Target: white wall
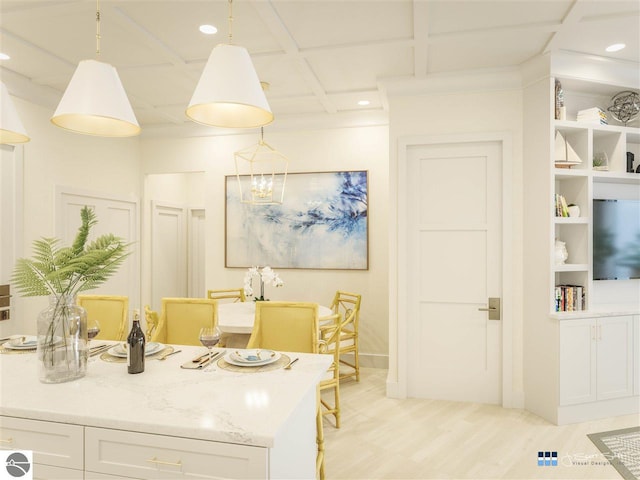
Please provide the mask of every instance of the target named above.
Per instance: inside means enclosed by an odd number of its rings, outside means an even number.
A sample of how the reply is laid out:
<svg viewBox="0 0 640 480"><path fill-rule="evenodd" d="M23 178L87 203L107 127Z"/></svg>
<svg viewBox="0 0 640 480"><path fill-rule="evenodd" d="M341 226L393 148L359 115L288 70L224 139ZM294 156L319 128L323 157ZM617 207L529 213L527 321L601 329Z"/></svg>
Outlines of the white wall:
<svg viewBox="0 0 640 480"><path fill-rule="evenodd" d="M505 200L512 203L514 212L512 237L513 241L512 276L514 280L512 306L514 314L513 323L513 389L517 397L521 399L523 390L522 369L523 348L522 343L522 171L522 94L520 88L482 93L439 93L409 96L393 96L389 97L390 117L390 176L391 180L390 197L395 198L397 194L395 187L398 155L398 141L401 137L420 135L456 134L498 132L510 132L513 141L512 164L512 198ZM390 282L391 298L389 353L389 384L395 384L398 380L397 351L406 347L398 344L397 319L394 302L396 285L394 277L397 251L392 239L390 265L391 278ZM394 222L393 214L390 221Z"/></svg>
<svg viewBox="0 0 640 480"><path fill-rule="evenodd" d="M307 172L353 170L369 170L369 271L357 271L277 269L286 284L278 289L267 287L267 295L274 300L289 300L312 301L328 305L337 289L361 293L363 297L361 316L361 350L369 364L385 365L388 342L388 254L387 231L388 177L388 130L385 126L307 131L265 132L265 141L289 158L289 172ZM242 285L245 269L224 268L224 217L225 211L224 176L235 174L233 152L254 145L258 139L258 132L245 135L183 139L171 138L142 138L143 174L205 171L205 203L207 223L206 264L206 288L222 288Z"/></svg>
<svg viewBox="0 0 640 480"><path fill-rule="evenodd" d="M55 194L57 186L71 187L94 192L139 198L141 188L139 160L139 138L119 139L109 139L76 134L64 131L50 123L49 119L53 112L47 109L19 99L14 99L21 119L31 138L29 143L24 144L24 178L22 187L24 228L22 256L31 257L31 245L34 239L55 236ZM13 327L25 333L35 333L37 313L47 306L47 299L43 297L16 299L16 318L19 324Z"/></svg>

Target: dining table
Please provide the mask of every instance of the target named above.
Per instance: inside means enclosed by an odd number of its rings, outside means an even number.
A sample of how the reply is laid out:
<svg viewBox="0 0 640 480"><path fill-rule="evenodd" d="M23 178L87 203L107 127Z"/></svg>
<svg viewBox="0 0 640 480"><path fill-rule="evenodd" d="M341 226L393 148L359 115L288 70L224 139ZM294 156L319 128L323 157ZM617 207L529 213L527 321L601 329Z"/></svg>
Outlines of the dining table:
<svg viewBox="0 0 640 480"><path fill-rule="evenodd" d="M160 349L146 359L144 373L127 374L126 359L119 358L115 349L104 350L89 359L85 376L74 381L56 384L41 383L38 379L38 356L36 352L6 352L0 355L0 374L2 378L0 401L0 449L32 451L34 478L263 478L315 478L317 385L332 361L329 355L273 352L273 363L262 366L235 366L227 362L237 350L213 349L219 354L207 368L191 368L207 351L203 346L161 345ZM286 364L296 359L292 369L285 369ZM93 348L110 342L94 341Z"/></svg>
<svg viewBox="0 0 640 480"><path fill-rule="evenodd" d="M227 303L218 303L218 326L223 333L232 334L252 334L255 316L256 302L250 301L245 302ZM322 305L318 305L318 314L320 321L325 317L333 313L330 308Z"/></svg>

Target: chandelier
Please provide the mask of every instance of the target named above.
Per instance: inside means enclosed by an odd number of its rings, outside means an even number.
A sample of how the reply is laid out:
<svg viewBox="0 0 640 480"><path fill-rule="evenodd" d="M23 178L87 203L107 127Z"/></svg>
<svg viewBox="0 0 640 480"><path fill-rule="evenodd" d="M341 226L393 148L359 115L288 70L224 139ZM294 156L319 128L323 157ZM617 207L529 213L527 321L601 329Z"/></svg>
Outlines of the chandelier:
<svg viewBox="0 0 640 480"><path fill-rule="evenodd" d="M235 165L241 203L257 205L279 205L283 203L287 172L288 160L284 155L265 142L263 129L261 127L261 136L257 144L234 153Z"/></svg>

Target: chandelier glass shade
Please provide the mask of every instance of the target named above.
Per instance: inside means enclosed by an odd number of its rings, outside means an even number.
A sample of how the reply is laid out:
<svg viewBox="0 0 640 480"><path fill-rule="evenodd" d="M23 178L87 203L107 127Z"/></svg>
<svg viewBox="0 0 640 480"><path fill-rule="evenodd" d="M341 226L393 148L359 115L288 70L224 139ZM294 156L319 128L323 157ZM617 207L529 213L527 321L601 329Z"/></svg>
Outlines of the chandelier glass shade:
<svg viewBox="0 0 640 480"><path fill-rule="evenodd" d="M268 144L261 138L257 144L234 153L235 165L241 203L257 205L281 205L284 200L288 163L288 158Z"/></svg>
<svg viewBox="0 0 640 480"><path fill-rule="evenodd" d="M27 133L23 125L13 102L4 83L0 81L0 144L12 144L29 142L30 138Z"/></svg>
<svg viewBox="0 0 640 480"><path fill-rule="evenodd" d="M83 60L79 64L51 120L56 125L64 129L77 133L108 137L126 137L138 135L141 130L115 67L109 64L95 60Z"/></svg>

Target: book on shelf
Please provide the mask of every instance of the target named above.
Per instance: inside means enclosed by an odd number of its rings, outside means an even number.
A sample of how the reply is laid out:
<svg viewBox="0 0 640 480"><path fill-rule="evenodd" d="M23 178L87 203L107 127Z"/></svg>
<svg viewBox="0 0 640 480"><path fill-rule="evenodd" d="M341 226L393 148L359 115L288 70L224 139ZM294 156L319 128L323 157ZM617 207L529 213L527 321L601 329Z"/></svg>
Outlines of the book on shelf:
<svg viewBox="0 0 640 480"><path fill-rule="evenodd" d="M586 300L586 295L585 288L580 285L557 285L555 288L555 312L568 312L585 310Z"/></svg>
<svg viewBox="0 0 640 480"><path fill-rule="evenodd" d="M559 194L555 194L554 202L555 208L555 217L569 217L568 205L564 196Z"/></svg>
<svg viewBox="0 0 640 480"><path fill-rule="evenodd" d="M606 112L598 107L594 107L578 111L577 116L577 121L583 123L590 123L598 125L606 125L608 124Z"/></svg>

